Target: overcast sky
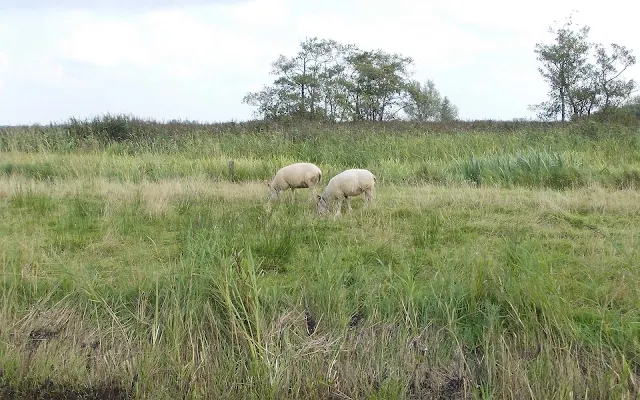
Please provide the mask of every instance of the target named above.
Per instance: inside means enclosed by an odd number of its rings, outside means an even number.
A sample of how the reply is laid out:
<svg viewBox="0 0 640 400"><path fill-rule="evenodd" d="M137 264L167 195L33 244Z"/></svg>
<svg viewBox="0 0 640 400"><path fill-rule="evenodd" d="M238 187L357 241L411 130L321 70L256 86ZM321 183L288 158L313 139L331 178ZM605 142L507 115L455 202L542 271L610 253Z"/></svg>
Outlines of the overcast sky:
<svg viewBox="0 0 640 400"><path fill-rule="evenodd" d="M72 117L85 118L106 113L123 113L160 120L185 119L211 122L251 119L253 109L241 103L243 95L273 82L269 66L279 55L294 56L305 37L334 39L343 44L354 44L364 50L381 49L388 52L396 52L414 59L415 80L432 79L439 90L458 106L462 119L505 119L533 117L527 106L544 100L547 89L537 70L539 64L533 51L536 42L553 39L546 29L557 20L562 21L573 10L579 10L573 20L591 27L590 40L606 44L617 42L640 53L640 26L635 9L623 0L595 1L540 0L533 2L500 1L496 0L432 2L413 0L330 0L318 1L282 0L92 0L0 0L0 125L60 122ZM626 76L640 81L640 68L636 65Z"/></svg>

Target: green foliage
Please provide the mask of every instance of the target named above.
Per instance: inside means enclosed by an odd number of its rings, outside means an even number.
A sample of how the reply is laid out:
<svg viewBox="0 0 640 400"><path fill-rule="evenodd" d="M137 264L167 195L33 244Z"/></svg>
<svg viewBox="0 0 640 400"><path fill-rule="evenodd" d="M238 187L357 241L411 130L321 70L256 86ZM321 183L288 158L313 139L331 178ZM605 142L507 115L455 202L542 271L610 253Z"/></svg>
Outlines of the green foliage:
<svg viewBox="0 0 640 400"><path fill-rule="evenodd" d="M507 187L518 186L531 187L545 187L562 190L574 187L584 186L587 181L580 164L566 161L567 157L560 153L541 151L531 151L525 153L488 158L485 162L479 162L475 158L465 166L466 170L465 177L479 185L481 180L493 183L499 183Z"/></svg>
<svg viewBox="0 0 640 400"><path fill-rule="evenodd" d="M624 110L626 110L638 120L640 120L640 95L636 95L628 100L626 104L621 108Z"/></svg>
<svg viewBox="0 0 640 400"><path fill-rule="evenodd" d="M450 122L458 119L458 110L456 106L452 104L446 96L443 98L430 79L423 85L416 81L410 82L407 86L407 90L409 97L404 108L404 110L409 120L421 122L432 121L437 121Z"/></svg>
<svg viewBox="0 0 640 400"><path fill-rule="evenodd" d="M129 141L137 139L144 139L146 131L144 121L127 115L118 115L104 114L106 115L94 117L91 121L80 121L75 118L71 118L65 127L73 137L80 139L94 139L103 142L118 142Z"/></svg>
<svg viewBox="0 0 640 400"><path fill-rule="evenodd" d="M464 163L462 172L465 179L471 183L477 186L481 186L481 168L480 164L476 158L472 155L468 162Z"/></svg>
<svg viewBox="0 0 640 400"><path fill-rule="evenodd" d="M333 40L308 38L300 44L301 48L296 56L289 58L283 55L273 62L271 74L277 77L271 86L264 86L261 91L246 94L242 102L256 107L255 116L266 120L285 121L296 119L328 121L379 121L396 119L402 111L409 106L424 108L424 96L420 95L411 81L409 69L413 62L411 58L394 53L388 53L381 50L362 50L353 45L343 45ZM447 104L443 111L437 109L438 116L442 111L449 121L458 118L454 107L447 99Z"/></svg>
<svg viewBox="0 0 640 400"><path fill-rule="evenodd" d="M561 125L522 121L506 122L485 121L440 123L433 122L419 123L408 122L274 125L255 123L216 125L144 122L144 137L123 142L115 141L97 142L90 138L75 141L75 147L70 147L65 137L59 135L59 126L52 126L39 133L39 143L29 137L24 128L14 127L4 132L10 151L0 165L0 176L31 178L45 182L82 176L102 177L119 182L157 182L168 179L182 179L193 175L213 181L251 182L270 178L279 167L301 159L317 163L328 178L346 168L365 167L375 171L381 182L398 184L419 183L446 184L465 181L485 185L567 188L596 185L617 187L627 181L623 176L603 169L603 163L617 164L622 159L634 170L640 161L640 140L636 123L599 121L594 117ZM27 163L22 152L34 154ZM63 156L70 151L78 152L74 158ZM233 177L229 168L230 159L234 162Z"/></svg>
<svg viewBox="0 0 640 400"><path fill-rule="evenodd" d="M608 168L602 171L603 180L608 183L605 185L618 189L631 189L636 190L640 188L640 169L631 167L610 169Z"/></svg>
<svg viewBox="0 0 640 400"><path fill-rule="evenodd" d="M640 112L631 104L624 107L613 107L597 111L587 118L585 119L592 119L598 122L613 123L621 125L632 126L637 125L640 118Z"/></svg>
<svg viewBox="0 0 640 400"><path fill-rule="evenodd" d="M11 207L18 211L22 211L23 210L36 216L43 216L53 211L55 208L54 204L49 197L43 194L33 193L25 193L13 197L9 203Z"/></svg>
<svg viewBox="0 0 640 400"><path fill-rule="evenodd" d="M415 174L416 179L418 182L422 182L436 184L443 184L447 182L448 176L445 172L433 166L428 163L425 163L419 166Z"/></svg>
<svg viewBox="0 0 640 400"><path fill-rule="evenodd" d="M76 197L69 200L66 209L49 227L53 233L48 244L54 249L61 252L68 251L80 251L99 237L100 223L104 209L104 204L101 200L95 200L88 198L80 197Z"/></svg>
<svg viewBox="0 0 640 400"><path fill-rule="evenodd" d="M451 101L445 96L442 102L440 112L440 120L444 122L449 122L457 120L459 116L459 112L457 107L451 103Z"/></svg>
<svg viewBox="0 0 640 400"><path fill-rule="evenodd" d="M26 164L18 164L14 163L0 164L0 175L10 176L11 175L20 175L38 180L52 180L59 174L50 162L44 162L44 163Z"/></svg>
<svg viewBox="0 0 640 400"><path fill-rule="evenodd" d="M538 112L539 117L545 119L555 119L559 114L562 121L590 115L598 111L606 115L622 106L634 91L637 85L633 79L627 80L621 76L628 67L635 65L636 59L631 50L623 46L613 43L609 52L602 44L590 43L588 39L590 28L586 25L574 31L571 14L560 28L550 28L550 32L555 35L553 44L536 43L535 52L542 65L538 70L549 86L549 100L530 107ZM590 64L591 52L593 50L595 62Z"/></svg>

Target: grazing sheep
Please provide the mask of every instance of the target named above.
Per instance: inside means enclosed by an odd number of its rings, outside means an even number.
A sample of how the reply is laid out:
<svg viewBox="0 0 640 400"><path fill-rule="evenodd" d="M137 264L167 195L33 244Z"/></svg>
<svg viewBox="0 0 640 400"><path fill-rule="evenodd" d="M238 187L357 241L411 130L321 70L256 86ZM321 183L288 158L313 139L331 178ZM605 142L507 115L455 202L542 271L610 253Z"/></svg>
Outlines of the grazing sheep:
<svg viewBox="0 0 640 400"><path fill-rule="evenodd" d="M269 189L269 200L275 200L283 190L291 189L291 201L294 202L294 190L301 188L312 188L312 194L315 199L316 195L316 188L322 177L322 171L315 165L311 163L293 163L278 170L271 182L267 182Z"/></svg>
<svg viewBox="0 0 640 400"><path fill-rule="evenodd" d="M350 198L364 193L365 201L365 206L373 200L373 191L376 181L376 177L369 171L365 169L350 169L342 172L330 179L322 195L318 196L317 209L318 213L323 214L327 212L331 202L338 200L338 207L336 212L336 216L341 214L342 202L345 198L348 212L352 211L350 202Z"/></svg>

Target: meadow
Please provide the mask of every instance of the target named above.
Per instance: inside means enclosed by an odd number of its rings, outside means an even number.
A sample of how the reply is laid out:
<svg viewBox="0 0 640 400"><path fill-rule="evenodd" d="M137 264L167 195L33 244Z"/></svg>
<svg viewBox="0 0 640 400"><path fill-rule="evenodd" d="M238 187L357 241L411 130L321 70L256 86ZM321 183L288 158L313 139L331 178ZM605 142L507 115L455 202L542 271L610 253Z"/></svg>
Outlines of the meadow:
<svg viewBox="0 0 640 400"><path fill-rule="evenodd" d="M382 123L316 124L152 122L110 115L90 121L0 128L0 398L216 399L221 398L380 398L638 399L640 392L640 127L582 121L564 124L483 121L442 124ZM269 205L265 182L280 167L294 161L314 161L324 172L321 189L331 176L350 167L369 168L378 178L373 206L363 210L363 198L354 199L352 214L318 216L308 190L298 190L293 205L286 195Z"/></svg>

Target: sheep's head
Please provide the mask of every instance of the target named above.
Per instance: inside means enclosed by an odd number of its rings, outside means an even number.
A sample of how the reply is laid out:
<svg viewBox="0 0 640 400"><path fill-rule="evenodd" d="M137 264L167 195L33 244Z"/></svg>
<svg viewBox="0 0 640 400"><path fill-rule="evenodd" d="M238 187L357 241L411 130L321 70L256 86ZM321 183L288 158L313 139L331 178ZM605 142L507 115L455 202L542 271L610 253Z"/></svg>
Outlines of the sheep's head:
<svg viewBox="0 0 640 400"><path fill-rule="evenodd" d="M275 200L277 197L277 192L273 187L271 183L267 180L264 181L268 188L268 196L270 200Z"/></svg>
<svg viewBox="0 0 640 400"><path fill-rule="evenodd" d="M317 210L318 214L325 214L328 210L328 204L326 200L320 195L318 195L317 198Z"/></svg>

